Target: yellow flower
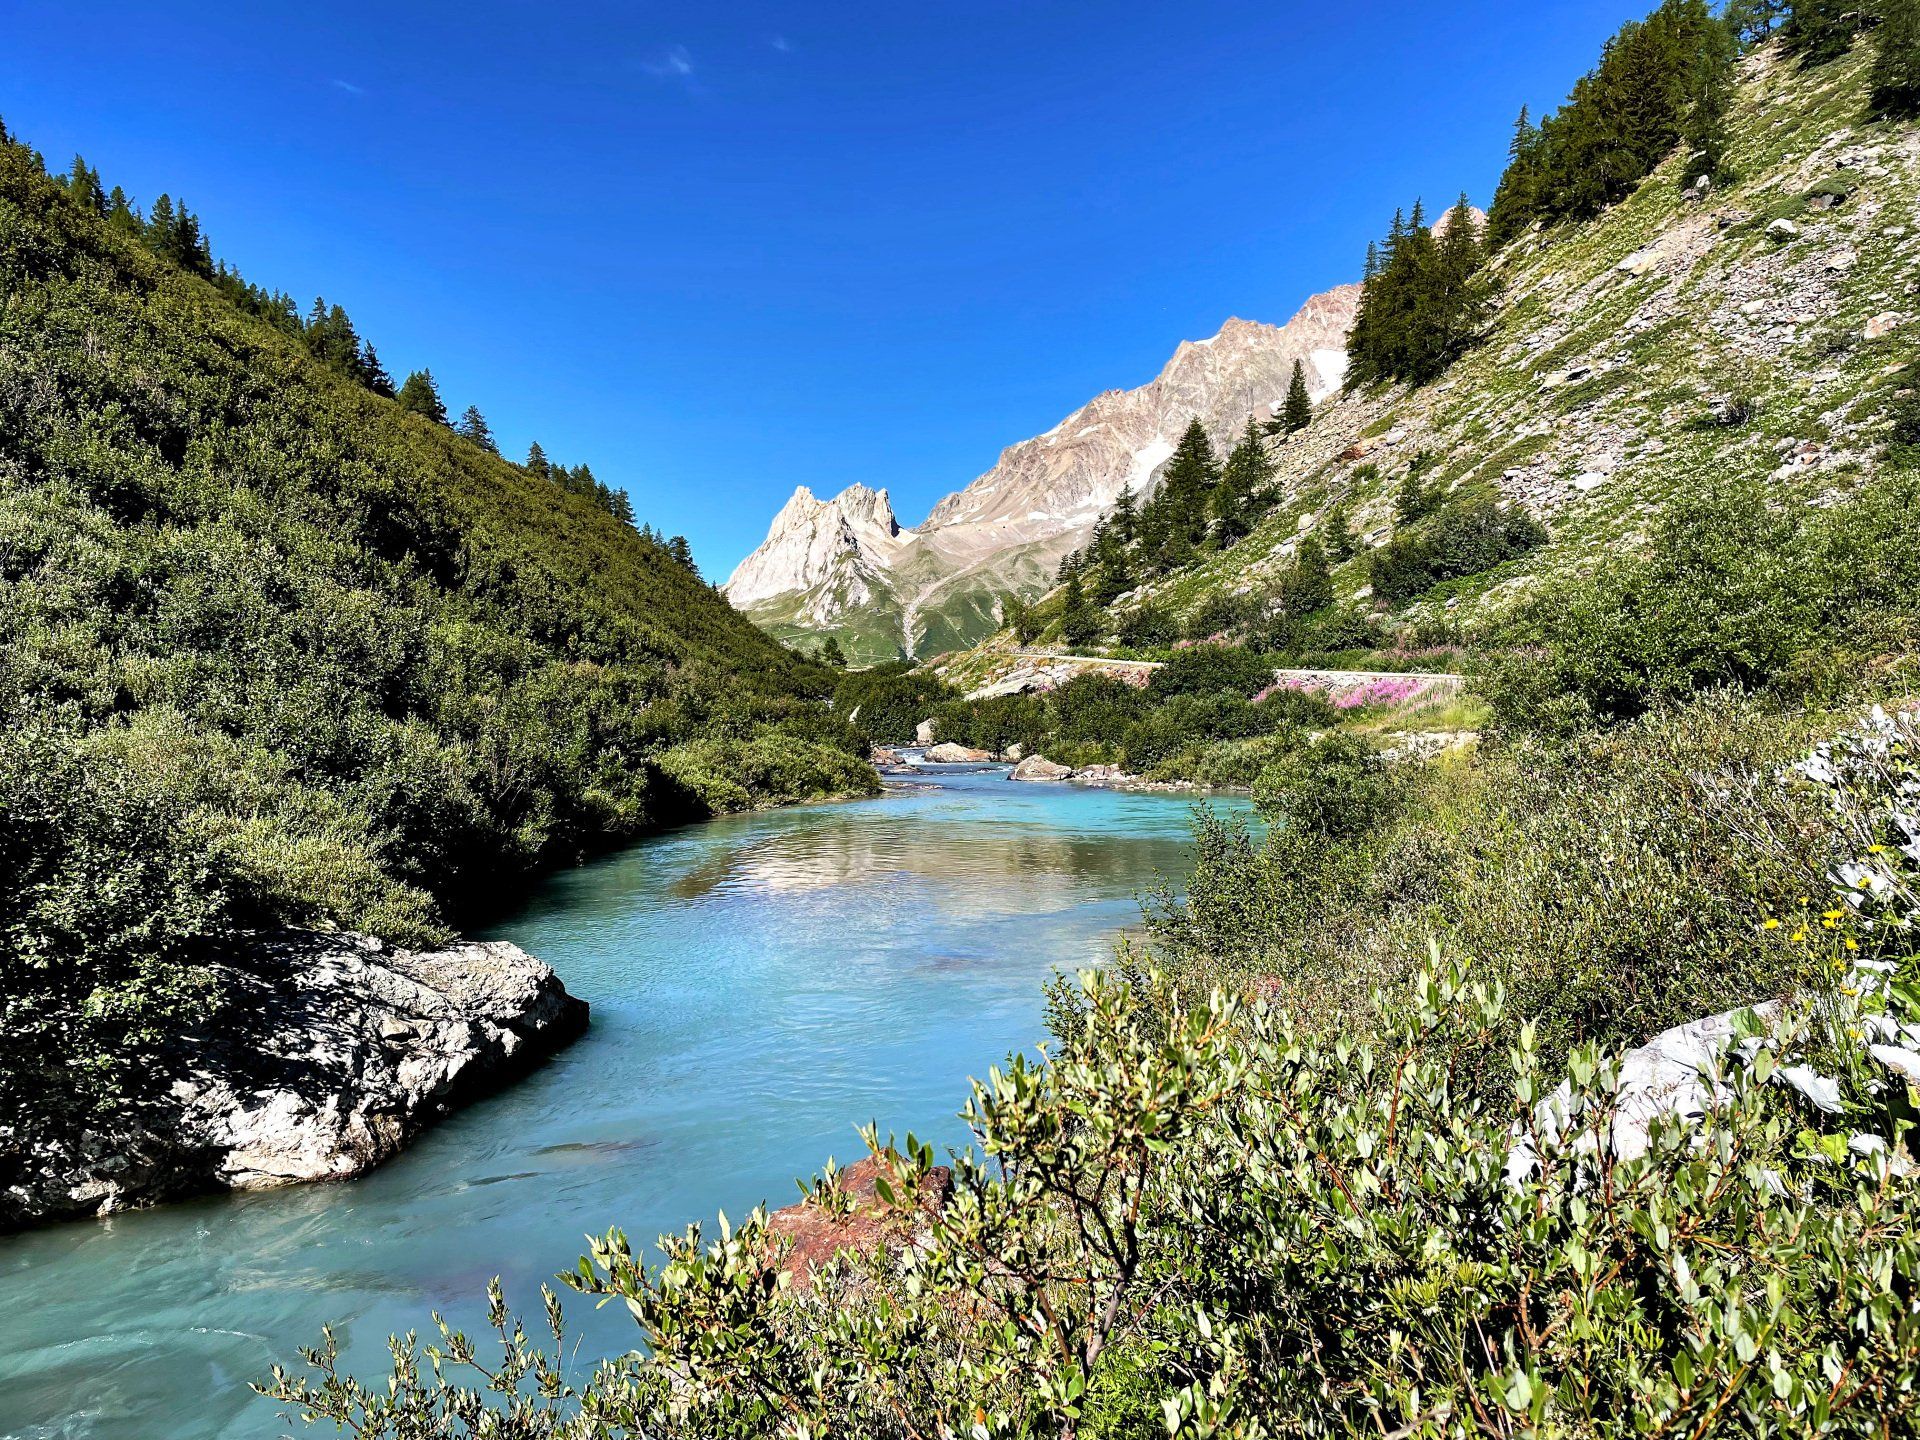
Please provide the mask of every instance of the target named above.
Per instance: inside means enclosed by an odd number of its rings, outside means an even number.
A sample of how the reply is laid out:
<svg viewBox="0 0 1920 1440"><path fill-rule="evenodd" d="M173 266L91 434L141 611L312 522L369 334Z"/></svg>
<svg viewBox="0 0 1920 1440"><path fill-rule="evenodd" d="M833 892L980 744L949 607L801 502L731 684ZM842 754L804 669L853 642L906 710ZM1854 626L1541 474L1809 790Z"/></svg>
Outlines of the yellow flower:
<svg viewBox="0 0 1920 1440"><path fill-rule="evenodd" d="M1775 918L1769 918L1763 922L1762 928L1770 930L1779 928L1781 922Z"/></svg>

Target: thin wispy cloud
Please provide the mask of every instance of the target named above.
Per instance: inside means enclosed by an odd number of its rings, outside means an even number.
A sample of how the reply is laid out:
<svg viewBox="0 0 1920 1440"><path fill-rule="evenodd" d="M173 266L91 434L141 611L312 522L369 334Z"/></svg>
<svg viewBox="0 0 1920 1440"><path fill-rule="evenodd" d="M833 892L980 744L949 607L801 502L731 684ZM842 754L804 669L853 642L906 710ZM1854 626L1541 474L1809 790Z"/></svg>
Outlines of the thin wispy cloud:
<svg viewBox="0 0 1920 1440"><path fill-rule="evenodd" d="M690 53L685 46L676 44L668 47L657 55L642 62L642 68L648 74L658 79L675 80L691 83L695 72L695 67Z"/></svg>
<svg viewBox="0 0 1920 1440"><path fill-rule="evenodd" d="M770 37L768 42L773 49L782 53L790 53L794 48L791 42L783 35L776 34Z"/></svg>
<svg viewBox="0 0 1920 1440"><path fill-rule="evenodd" d="M335 88L349 95L357 97L365 94L363 87L344 79L338 78L333 78L330 83Z"/></svg>

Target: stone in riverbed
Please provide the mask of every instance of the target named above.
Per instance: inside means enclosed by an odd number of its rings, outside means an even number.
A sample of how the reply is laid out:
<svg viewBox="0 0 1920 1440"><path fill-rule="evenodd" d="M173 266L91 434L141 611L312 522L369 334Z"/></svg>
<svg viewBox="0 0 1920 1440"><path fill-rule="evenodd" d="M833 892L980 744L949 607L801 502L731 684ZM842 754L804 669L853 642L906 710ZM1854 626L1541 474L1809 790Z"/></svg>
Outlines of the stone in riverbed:
<svg viewBox="0 0 1920 1440"><path fill-rule="evenodd" d="M587 1005L567 992L551 969L508 942L468 943L433 952L385 952L379 942L356 934L287 933L237 937L207 966L228 1003L219 1021L174 1036L161 1056L148 1096L111 1118L61 1113L53 1096L44 1110L0 1124L0 1232L44 1220L99 1215L208 1191L264 1189L309 1180L348 1178L379 1165L437 1120L531 1068L586 1028Z"/></svg>
<svg viewBox="0 0 1920 1440"><path fill-rule="evenodd" d="M936 730L934 719L929 718L919 723L916 728L915 737L915 743L920 746L931 746L934 742Z"/></svg>
<svg viewBox="0 0 1920 1440"><path fill-rule="evenodd" d="M936 764L966 764L991 762L992 756L988 751L962 746L952 742L945 742L935 745L926 751L925 759Z"/></svg>
<svg viewBox="0 0 1920 1440"><path fill-rule="evenodd" d="M1075 772L1072 768L1049 760L1042 755L1033 755L1021 760L1008 778L1017 781L1033 781L1037 782L1062 781L1072 778Z"/></svg>
<svg viewBox="0 0 1920 1440"><path fill-rule="evenodd" d="M896 1247L916 1242L926 1231L928 1221L942 1212L952 1190L951 1170L944 1165L931 1168L922 1181L912 1209L891 1208L877 1196L876 1181L884 1170L897 1199L905 1200L906 1183L897 1176L898 1156L885 1151L841 1170L835 1178L836 1204L828 1205L811 1198L773 1213L767 1231L778 1242L789 1242L775 1262L775 1269L790 1276L793 1291L804 1293L814 1288L815 1274L842 1253L865 1257L885 1243Z"/></svg>

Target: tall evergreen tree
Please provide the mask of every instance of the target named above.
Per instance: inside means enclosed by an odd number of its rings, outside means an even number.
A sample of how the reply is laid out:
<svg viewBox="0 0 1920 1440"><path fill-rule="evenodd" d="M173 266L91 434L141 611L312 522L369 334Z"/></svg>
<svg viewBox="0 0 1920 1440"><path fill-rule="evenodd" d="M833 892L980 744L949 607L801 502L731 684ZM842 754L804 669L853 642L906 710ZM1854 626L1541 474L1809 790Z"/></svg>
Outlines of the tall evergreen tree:
<svg viewBox="0 0 1920 1440"><path fill-rule="evenodd" d="M534 441L530 445L528 454L523 466L528 473L547 479L550 473L550 465L544 450L538 442Z"/></svg>
<svg viewBox="0 0 1920 1440"><path fill-rule="evenodd" d="M358 368L359 378L370 391L387 398L394 398L395 392L393 381L381 362L373 345L369 342L363 342Z"/></svg>
<svg viewBox="0 0 1920 1440"><path fill-rule="evenodd" d="M1310 534L1300 544L1294 560L1278 582L1278 596L1287 615L1298 620L1330 605L1334 597L1330 566L1326 552L1318 539Z"/></svg>
<svg viewBox="0 0 1920 1440"><path fill-rule="evenodd" d="M1075 644L1083 644L1098 638L1101 628L1099 612L1087 598L1078 573L1068 579L1062 607L1062 635L1068 641Z"/></svg>
<svg viewBox="0 0 1920 1440"><path fill-rule="evenodd" d="M1682 130L1682 144L1688 159L1681 176L1682 188L1691 187L1703 178L1717 186L1733 179L1726 157L1730 139L1728 117L1731 104L1737 46L1732 29L1723 29L1718 45L1707 45L1702 48L1692 81L1689 108Z"/></svg>
<svg viewBox="0 0 1920 1440"><path fill-rule="evenodd" d="M1870 113L1877 118L1902 119L1920 116L1920 0L1881 0L1879 25L1875 35L1876 53L1870 81Z"/></svg>
<svg viewBox="0 0 1920 1440"><path fill-rule="evenodd" d="M1150 505L1163 513L1167 545L1163 545L1163 559L1183 545L1190 554L1192 544L1205 534L1209 500L1220 475L1212 444L1199 417L1193 417L1169 462L1160 491Z"/></svg>
<svg viewBox="0 0 1920 1440"><path fill-rule="evenodd" d="M1130 483L1124 483L1108 514L1110 526L1118 542L1124 547L1131 548L1138 538L1138 512L1135 496Z"/></svg>
<svg viewBox="0 0 1920 1440"><path fill-rule="evenodd" d="M1327 554L1334 563L1343 563L1358 553L1360 542L1352 527L1350 511L1345 502L1339 502L1329 511L1324 526L1326 539L1324 543Z"/></svg>
<svg viewBox="0 0 1920 1440"><path fill-rule="evenodd" d="M122 233L137 236L141 233L142 223L124 190L116 184L108 198L107 217L110 224Z"/></svg>
<svg viewBox="0 0 1920 1440"><path fill-rule="evenodd" d="M457 433L488 452L496 455L500 452L487 421L477 406L470 404L465 410L455 428Z"/></svg>
<svg viewBox="0 0 1920 1440"><path fill-rule="evenodd" d="M1215 535L1224 543L1230 543L1249 533L1256 521L1261 498L1272 480L1273 468L1260 427L1250 417L1245 431L1228 456L1212 498Z"/></svg>
<svg viewBox="0 0 1920 1440"><path fill-rule="evenodd" d="M1747 47L1766 42L1790 8L1788 0L1729 0L1723 11L1723 21L1738 44Z"/></svg>
<svg viewBox="0 0 1920 1440"><path fill-rule="evenodd" d="M1508 162L1488 211L1487 244L1497 250L1526 230L1538 216L1538 200L1540 129L1533 123L1528 107L1522 106L1508 151Z"/></svg>
<svg viewBox="0 0 1920 1440"><path fill-rule="evenodd" d="M1286 433L1291 434L1308 427L1313 417L1313 404L1304 373L1302 362L1297 358L1293 365L1291 377L1282 412L1283 423Z"/></svg>
<svg viewBox="0 0 1920 1440"><path fill-rule="evenodd" d="M430 370L425 369L410 373L398 391L396 399L402 407L439 424L447 424L447 413Z"/></svg>
<svg viewBox="0 0 1920 1440"><path fill-rule="evenodd" d="M78 204L92 213L104 217L109 213L108 199L103 189L99 172L86 164L82 156L76 154L64 185L69 196Z"/></svg>
<svg viewBox="0 0 1920 1440"><path fill-rule="evenodd" d="M1797 56L1803 67L1812 68L1839 59L1849 51L1868 14L1861 0L1791 0L1789 12L1781 31L1783 42L1788 50Z"/></svg>

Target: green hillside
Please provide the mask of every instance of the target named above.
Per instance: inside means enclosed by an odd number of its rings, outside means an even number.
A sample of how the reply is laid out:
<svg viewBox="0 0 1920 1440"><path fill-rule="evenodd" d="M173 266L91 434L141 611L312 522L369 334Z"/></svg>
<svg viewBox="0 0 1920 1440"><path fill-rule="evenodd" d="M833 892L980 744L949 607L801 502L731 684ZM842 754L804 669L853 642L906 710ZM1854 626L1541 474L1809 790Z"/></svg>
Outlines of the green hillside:
<svg viewBox="0 0 1920 1440"><path fill-rule="evenodd" d="M235 927L339 926L411 943L441 937L499 895L501 881L674 820L771 801L872 788L875 777L816 700L828 677L770 641L723 602L668 545L622 521L603 495L512 464L317 357L281 324L236 304L231 276L194 275L52 181L29 149L0 142L0 720L0 1002L5 1004L0 1086L111 1096L170 1025L217 1010L192 961Z"/></svg>
<svg viewBox="0 0 1920 1440"><path fill-rule="evenodd" d="M1483 333L1435 384L1353 389L1323 404L1307 429L1267 443L1273 474L1264 513L1244 539L1204 542L1193 561L1131 589L1092 627L1094 644L1117 644L1143 610L1188 636L1262 634L1309 536L1332 558L1333 606L1273 641L1278 653L1298 659L1392 651L1396 668L1449 661L1438 647L1502 643L1535 598L1648 545L1663 506L1747 482L1777 505L1835 506L1880 473L1900 377L1920 333L1913 297L1920 280L1920 137L1909 123L1866 118L1871 45L1863 43L1838 61L1809 68L1775 45L1742 58L1731 100L1726 183L1698 191L1685 184L1690 155L1680 146L1619 204L1593 220L1529 230L1497 252L1483 274L1493 301ZM1489 570L1467 564L1400 572L1386 596L1374 582L1397 536L1432 536L1434 521L1404 506L1409 490L1425 491L1425 510L1478 500L1519 504L1547 525L1547 542ZM1060 593L1039 608L1041 638L1061 638ZM1356 543L1350 557L1334 532L1344 527Z"/></svg>

